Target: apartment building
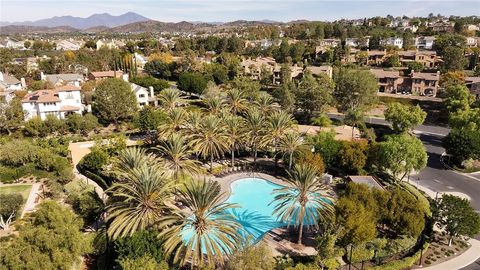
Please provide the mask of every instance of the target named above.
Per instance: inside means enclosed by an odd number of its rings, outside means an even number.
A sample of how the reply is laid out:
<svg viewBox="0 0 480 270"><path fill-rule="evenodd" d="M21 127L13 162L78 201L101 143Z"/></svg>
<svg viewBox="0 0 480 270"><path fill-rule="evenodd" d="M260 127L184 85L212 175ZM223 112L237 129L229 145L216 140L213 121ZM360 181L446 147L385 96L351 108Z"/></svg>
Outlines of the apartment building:
<svg viewBox="0 0 480 270"><path fill-rule="evenodd" d="M389 71L381 69L371 69L370 71L378 80L379 92L392 93L400 93L435 97L437 94L439 87L440 72L433 73L414 72L403 77L400 72L395 70Z"/></svg>
<svg viewBox="0 0 480 270"><path fill-rule="evenodd" d="M417 62L421 63L424 67L429 68L433 68L437 66L440 62L440 60L437 55L435 51L415 51L411 50L409 51L399 51L398 53L400 60L400 62L404 65L406 65L411 62Z"/></svg>

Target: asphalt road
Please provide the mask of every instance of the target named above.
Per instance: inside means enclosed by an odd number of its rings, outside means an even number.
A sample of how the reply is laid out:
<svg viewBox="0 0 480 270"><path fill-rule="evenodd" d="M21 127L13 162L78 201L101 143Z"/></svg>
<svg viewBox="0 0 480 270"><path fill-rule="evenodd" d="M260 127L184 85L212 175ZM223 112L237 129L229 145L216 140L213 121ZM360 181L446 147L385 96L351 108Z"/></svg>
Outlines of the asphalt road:
<svg viewBox="0 0 480 270"><path fill-rule="evenodd" d="M424 125L421 125L413 131L425 146L429 157L427 167L420 171L417 175L413 175L409 180L439 193L446 192L460 192L465 194L471 198L471 204L477 212L480 212L480 173L474 174L462 174L448 169L441 163L440 159L445 150L441 145L442 138L446 136L450 130L444 127ZM381 125L390 125L384 119L376 118L366 118L366 123ZM474 263L460 270L480 270L480 259ZM343 120L343 115L333 114L329 114L329 117L340 120ZM474 237L480 241L480 234Z"/></svg>

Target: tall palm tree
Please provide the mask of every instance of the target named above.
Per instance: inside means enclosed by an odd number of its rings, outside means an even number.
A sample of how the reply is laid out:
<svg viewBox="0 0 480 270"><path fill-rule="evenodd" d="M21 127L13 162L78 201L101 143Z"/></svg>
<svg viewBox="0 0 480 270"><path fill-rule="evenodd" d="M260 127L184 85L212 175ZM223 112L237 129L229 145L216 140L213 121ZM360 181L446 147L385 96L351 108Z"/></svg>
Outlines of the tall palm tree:
<svg viewBox="0 0 480 270"><path fill-rule="evenodd" d="M246 122L246 129L248 132L249 144L253 151L254 160L254 164L256 164L257 157L257 153L258 149L261 144L264 135L265 127L265 119L264 115L261 111L254 107L247 111L245 116Z"/></svg>
<svg viewBox="0 0 480 270"><path fill-rule="evenodd" d="M248 108L248 102L246 98L244 92L237 88L232 88L227 91L227 97L226 102L232 114L237 115L235 114L240 113L244 111Z"/></svg>
<svg viewBox="0 0 480 270"><path fill-rule="evenodd" d="M172 189L172 184L164 178L161 172L154 167L142 166L134 169L127 174L124 182L116 182L106 191L113 196L111 202L107 207L108 214L107 223L110 224L108 228L108 235L113 239L130 235L137 231L145 229L154 225L162 214L164 214L166 208L165 204L169 197Z"/></svg>
<svg viewBox="0 0 480 270"><path fill-rule="evenodd" d="M184 127L186 120L187 116L187 112L182 108L174 108L168 112L167 117L165 120L165 123L161 124L158 128L158 132L161 139L169 138L167 137L170 136L170 135L179 131Z"/></svg>
<svg viewBox="0 0 480 270"><path fill-rule="evenodd" d="M272 203L275 203L273 214L278 216L279 219L299 228L298 244L301 245L302 243L303 228L305 223L309 226L314 226L318 227L318 221L325 221L332 217L334 212L332 203L333 199L325 194L326 188L321 182L321 178L316 175L317 169L307 163L296 164L286 181L290 186L276 189L272 192L276 194Z"/></svg>
<svg viewBox="0 0 480 270"><path fill-rule="evenodd" d="M271 95L264 91L260 91L257 95L255 99L255 103L261 112L265 114L268 114L280 108L280 106L276 103L274 99Z"/></svg>
<svg viewBox="0 0 480 270"><path fill-rule="evenodd" d="M234 167L235 165L235 152L238 148L240 143L244 140L245 136L245 120L241 117L234 115L230 115L223 118L226 125L226 133L229 138L230 143L231 159L231 166Z"/></svg>
<svg viewBox="0 0 480 270"><path fill-rule="evenodd" d="M288 167L291 171L294 155L294 154L300 151L305 150L307 149L307 145L304 140L300 133L299 133L295 131L289 131L284 134L279 143L279 147L280 149L284 154L289 156L289 165Z"/></svg>
<svg viewBox="0 0 480 270"><path fill-rule="evenodd" d="M191 176L200 173L199 162L190 158L193 151L192 151L182 135L177 133L174 133L165 140L161 142L159 146L155 148L163 157L162 163L164 172L166 176L173 179L178 180L182 177L187 175Z"/></svg>
<svg viewBox="0 0 480 270"><path fill-rule="evenodd" d="M158 99L160 104L167 112L170 111L178 106L184 102L184 98L181 98L181 94L179 90L177 89L172 88L168 88L163 90L162 90L158 96Z"/></svg>
<svg viewBox="0 0 480 270"><path fill-rule="evenodd" d="M205 117L200 126L198 133L192 135L191 143L195 151L204 158L210 158L210 172L214 171L213 170L213 160L216 158L220 158L229 148L229 138L225 130L225 125L221 119L213 115L210 115Z"/></svg>
<svg viewBox="0 0 480 270"><path fill-rule="evenodd" d="M194 111L190 111L187 116L185 125L186 127L186 131L187 135L191 135L197 133L200 128L200 125L204 116L199 110L192 110Z"/></svg>
<svg viewBox="0 0 480 270"><path fill-rule="evenodd" d="M202 180L204 181L188 181L183 186L178 189L177 195L185 207L183 210L172 206L171 214L162 218L160 225L164 228L159 235L165 240L164 247L166 254L173 255L173 261L184 265L190 261L192 268L195 266L202 266L206 263L213 266L215 262L222 264L224 263L224 255L230 254L240 246L240 236L238 232L241 228L241 226L228 211L239 206L234 204L223 202L224 194L220 192L220 185L216 182Z"/></svg>
<svg viewBox="0 0 480 270"><path fill-rule="evenodd" d="M203 99L203 101L207 108L207 112L208 112L211 114L218 115L222 110L224 106L224 100L217 95L210 95L212 96L207 96L207 97Z"/></svg>
<svg viewBox="0 0 480 270"><path fill-rule="evenodd" d="M277 153L279 141L284 137L285 133L291 129L293 125L293 117L288 113L284 111L276 111L267 117L266 126L266 133L263 139L264 139L263 143L266 145L272 145L274 149L275 163L279 162L278 161Z"/></svg>

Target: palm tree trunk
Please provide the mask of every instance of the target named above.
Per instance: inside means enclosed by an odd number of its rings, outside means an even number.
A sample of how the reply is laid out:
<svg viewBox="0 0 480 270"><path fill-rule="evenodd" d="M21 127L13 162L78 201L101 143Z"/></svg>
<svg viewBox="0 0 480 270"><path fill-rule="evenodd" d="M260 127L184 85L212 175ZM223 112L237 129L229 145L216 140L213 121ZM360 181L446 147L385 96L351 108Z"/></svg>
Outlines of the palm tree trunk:
<svg viewBox="0 0 480 270"><path fill-rule="evenodd" d="M291 170L293 157L293 152L294 151L290 152L289 161L289 170Z"/></svg>
<svg viewBox="0 0 480 270"><path fill-rule="evenodd" d="M231 166L233 169L234 165L234 154L235 150L233 149L235 149L232 145L231 154Z"/></svg>
<svg viewBox="0 0 480 270"><path fill-rule="evenodd" d="M302 245L303 228L303 218L302 218L299 225L299 230L298 243L297 241L298 245Z"/></svg>
<svg viewBox="0 0 480 270"><path fill-rule="evenodd" d="M211 158L210 163L211 164L210 169L210 173L213 173L213 154L211 154Z"/></svg>
<svg viewBox="0 0 480 270"><path fill-rule="evenodd" d="M257 155L257 149L255 143L253 147L254 149L254 165L256 165Z"/></svg>

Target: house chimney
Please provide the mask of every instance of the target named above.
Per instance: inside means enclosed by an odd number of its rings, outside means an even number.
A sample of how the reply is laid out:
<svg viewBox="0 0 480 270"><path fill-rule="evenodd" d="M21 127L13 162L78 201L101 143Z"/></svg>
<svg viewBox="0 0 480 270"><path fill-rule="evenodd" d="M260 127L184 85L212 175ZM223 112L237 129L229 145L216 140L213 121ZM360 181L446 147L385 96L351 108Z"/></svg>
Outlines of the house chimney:
<svg viewBox="0 0 480 270"><path fill-rule="evenodd" d="M26 88L27 87L26 83L25 78L21 77L23 78L20 79L22 88Z"/></svg>
<svg viewBox="0 0 480 270"><path fill-rule="evenodd" d="M4 79L3 72L0 72L0 81L4 81Z"/></svg>
<svg viewBox="0 0 480 270"><path fill-rule="evenodd" d="M123 74L122 77L123 80L127 82L129 82L129 78L128 74Z"/></svg>
<svg viewBox="0 0 480 270"><path fill-rule="evenodd" d="M40 76L41 81L42 80L46 80L46 77L43 71L42 73L41 71Z"/></svg>
<svg viewBox="0 0 480 270"><path fill-rule="evenodd" d="M154 96L154 90L153 86L149 86L148 88L150 93L150 97L153 98Z"/></svg>

